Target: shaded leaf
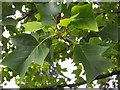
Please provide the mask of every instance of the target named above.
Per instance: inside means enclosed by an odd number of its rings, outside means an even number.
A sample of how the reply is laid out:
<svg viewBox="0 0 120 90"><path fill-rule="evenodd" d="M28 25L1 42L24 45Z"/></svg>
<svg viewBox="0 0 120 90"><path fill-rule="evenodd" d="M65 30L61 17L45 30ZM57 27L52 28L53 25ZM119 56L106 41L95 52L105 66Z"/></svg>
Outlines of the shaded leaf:
<svg viewBox="0 0 120 90"><path fill-rule="evenodd" d="M74 49L74 53L73 56L74 62L78 63L82 63L84 67L86 73L87 83L89 83L93 80L100 74L109 68L113 66L113 64L106 60L102 57L102 53L105 52L108 47L99 46L97 45L87 44L82 46L80 45L76 45Z"/></svg>
<svg viewBox="0 0 120 90"><path fill-rule="evenodd" d="M84 79L83 78L79 76L80 77L76 77L78 78L74 81L77 83L84 81Z"/></svg>
<svg viewBox="0 0 120 90"><path fill-rule="evenodd" d="M4 20L3 18L2 24L5 25L17 25L17 21L12 18L5 18Z"/></svg>
<svg viewBox="0 0 120 90"><path fill-rule="evenodd" d="M52 25L56 24L55 18L54 18L56 14L57 16L57 14L59 11L59 4L58 6L56 2L50 2L48 3L43 3L35 4L39 12L41 19L40 19L42 24L45 25Z"/></svg>
<svg viewBox="0 0 120 90"><path fill-rule="evenodd" d="M100 33L102 39L107 40L111 40L116 41L120 40L120 34L119 36L120 32L120 28L115 24L110 24L112 25L107 25Z"/></svg>
<svg viewBox="0 0 120 90"><path fill-rule="evenodd" d="M97 44L95 45L99 44L102 44L104 42L97 37L93 37L89 39L89 43L92 44Z"/></svg>
<svg viewBox="0 0 120 90"><path fill-rule="evenodd" d="M12 37L11 40L16 47L17 47L16 50L11 53L4 59L2 63L3 65L7 65L7 66L15 71L21 76L23 76L31 63L34 61L34 62L40 64L41 66L43 62L49 51L49 49L43 45L39 44L38 43L31 35L27 34L19 34L19 35Z"/></svg>
<svg viewBox="0 0 120 90"><path fill-rule="evenodd" d="M98 15L95 19L99 27L100 26L104 26L105 24L105 20L103 18L103 14L99 14L101 15Z"/></svg>
<svg viewBox="0 0 120 90"><path fill-rule="evenodd" d="M71 9L73 5L71 2L68 6L68 3L63 4L62 2L61 13L62 11L64 15L63 18L69 18L71 15Z"/></svg>

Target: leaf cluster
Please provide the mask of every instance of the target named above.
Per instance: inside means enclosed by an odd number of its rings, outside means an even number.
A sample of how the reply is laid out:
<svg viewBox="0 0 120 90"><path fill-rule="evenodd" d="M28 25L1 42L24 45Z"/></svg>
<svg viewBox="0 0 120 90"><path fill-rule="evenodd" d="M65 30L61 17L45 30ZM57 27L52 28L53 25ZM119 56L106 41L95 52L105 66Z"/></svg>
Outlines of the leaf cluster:
<svg viewBox="0 0 120 90"><path fill-rule="evenodd" d="M16 77L16 81L17 84L22 88L34 88L38 87L42 88L55 87L66 84L73 80L63 73L68 72L67 68L63 68L59 62L63 62L67 60L72 60L72 63L77 69L72 71L72 74L75 74L75 83L82 82L80 81L85 81L81 75L84 69L84 74L86 77L87 87L92 87L94 86L92 81L98 76L102 74L106 74L117 69L119 72L120 68L117 66L120 65L119 57L120 53L119 54L120 49L118 48L120 44L120 27L118 10L119 4L118 2L111 2L105 3L101 2L96 4L99 8L92 8L96 3L88 2L90 3L79 2L75 3L75 2L64 3L60 2L45 2L34 3L28 2L23 3L23 2L19 3L15 2L11 3L6 2L2 3L2 7L8 9L2 11L2 33L9 32L9 38L2 34L2 64L8 67L3 67L2 71L3 73L3 83L5 80L9 81L12 77ZM101 84L101 82L106 83L108 78L97 80L97 84ZM21 13L21 17L17 18L15 14L16 10L17 10ZM55 15L61 14L59 24L57 20ZM18 74L21 78L17 78ZM19 24L20 23L20 27L17 27ZM72 86L76 88L78 86ZM12 72L12 75L9 73ZM24 5L25 7L23 11Z"/></svg>

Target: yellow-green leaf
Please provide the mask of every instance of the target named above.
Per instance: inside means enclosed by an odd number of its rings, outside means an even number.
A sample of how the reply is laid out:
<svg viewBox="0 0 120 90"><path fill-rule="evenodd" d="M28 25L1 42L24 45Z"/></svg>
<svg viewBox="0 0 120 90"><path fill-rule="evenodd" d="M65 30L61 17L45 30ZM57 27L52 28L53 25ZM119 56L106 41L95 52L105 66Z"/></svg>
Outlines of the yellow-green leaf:
<svg viewBox="0 0 120 90"><path fill-rule="evenodd" d="M79 14L78 12L77 14L72 16L70 18L66 18L59 21L61 22L57 25L59 26L63 26L67 27L73 19L77 17Z"/></svg>
<svg viewBox="0 0 120 90"><path fill-rule="evenodd" d="M34 21L32 22L28 22L24 24L21 25L25 28L25 31L31 32L36 31L42 29L42 24L40 22Z"/></svg>

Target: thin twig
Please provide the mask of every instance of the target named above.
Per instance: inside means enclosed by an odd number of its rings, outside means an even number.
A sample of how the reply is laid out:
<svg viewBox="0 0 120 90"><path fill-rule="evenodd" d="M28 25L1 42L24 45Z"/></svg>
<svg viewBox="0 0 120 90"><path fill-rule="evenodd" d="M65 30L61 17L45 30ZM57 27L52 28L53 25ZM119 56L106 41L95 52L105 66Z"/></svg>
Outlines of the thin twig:
<svg viewBox="0 0 120 90"><path fill-rule="evenodd" d="M70 87L74 87L82 85L88 83L86 81L82 81L74 84L64 84L50 87L47 88L62 88L67 86ZM94 79L95 80L103 79L104 78L115 75L120 74L120 70L118 71L114 71L110 73L106 74L99 75L99 76Z"/></svg>
<svg viewBox="0 0 120 90"><path fill-rule="evenodd" d="M37 11L38 10L33 11L32 9L28 14L24 14L26 15L21 18L17 20L20 21L36 13Z"/></svg>
<svg viewBox="0 0 120 90"><path fill-rule="evenodd" d="M55 67L51 64L50 64L54 70L56 72L65 78L69 79L67 80L72 80L66 76L62 73L59 73L57 72Z"/></svg>

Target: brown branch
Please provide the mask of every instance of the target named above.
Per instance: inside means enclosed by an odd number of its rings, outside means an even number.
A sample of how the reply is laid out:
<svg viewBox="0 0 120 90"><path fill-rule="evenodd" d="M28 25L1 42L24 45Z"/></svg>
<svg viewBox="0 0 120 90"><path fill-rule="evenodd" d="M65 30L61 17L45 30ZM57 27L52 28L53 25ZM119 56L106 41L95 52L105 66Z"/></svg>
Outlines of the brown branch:
<svg viewBox="0 0 120 90"><path fill-rule="evenodd" d="M74 87L82 85L88 83L85 81L81 81L83 82L79 82L74 84L64 84L50 87L47 88L62 88L67 86L70 87ZM109 77L111 76L120 74L120 70L118 71L114 71L110 73L106 74L104 74L100 75L93 80L97 80Z"/></svg>

